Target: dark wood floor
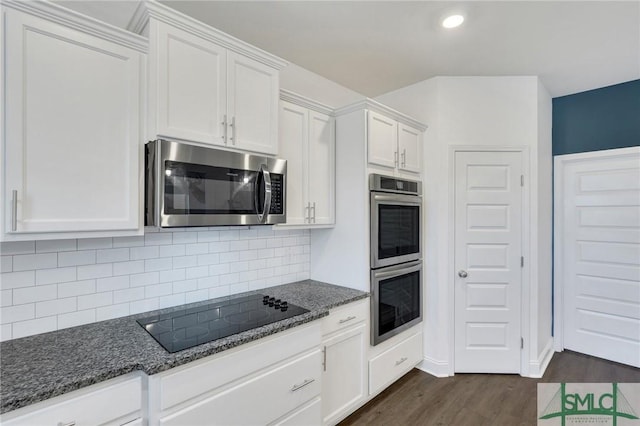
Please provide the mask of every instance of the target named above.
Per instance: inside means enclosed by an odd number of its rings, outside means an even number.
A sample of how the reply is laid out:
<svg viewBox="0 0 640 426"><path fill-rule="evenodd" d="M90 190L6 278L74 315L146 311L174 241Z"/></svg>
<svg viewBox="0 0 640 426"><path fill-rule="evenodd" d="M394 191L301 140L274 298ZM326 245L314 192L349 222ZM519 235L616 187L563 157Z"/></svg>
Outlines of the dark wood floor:
<svg viewBox="0 0 640 426"><path fill-rule="evenodd" d="M542 379L531 379L513 375L471 374L457 374L453 377L437 378L419 370L414 369L375 398L342 422L339 426L358 425L381 425L398 426L405 425L436 426L497 426L536 425L537 382L640 382L640 369L572 352L555 353Z"/></svg>

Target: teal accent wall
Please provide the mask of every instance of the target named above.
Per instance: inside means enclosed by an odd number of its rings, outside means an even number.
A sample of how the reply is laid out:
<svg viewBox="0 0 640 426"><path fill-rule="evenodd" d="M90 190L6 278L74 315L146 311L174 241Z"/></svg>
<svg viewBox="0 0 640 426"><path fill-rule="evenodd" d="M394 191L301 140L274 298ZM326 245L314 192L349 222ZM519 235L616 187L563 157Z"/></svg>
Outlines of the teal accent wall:
<svg viewBox="0 0 640 426"><path fill-rule="evenodd" d="M559 155L635 146L640 146L640 80L633 80L628 82L553 99L552 138L552 149L553 155Z"/></svg>

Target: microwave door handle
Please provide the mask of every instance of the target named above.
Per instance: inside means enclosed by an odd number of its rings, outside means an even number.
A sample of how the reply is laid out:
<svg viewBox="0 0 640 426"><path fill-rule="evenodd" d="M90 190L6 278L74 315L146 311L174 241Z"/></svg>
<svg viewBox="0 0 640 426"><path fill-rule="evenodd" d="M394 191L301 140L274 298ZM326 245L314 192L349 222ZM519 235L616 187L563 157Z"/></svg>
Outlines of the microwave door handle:
<svg viewBox="0 0 640 426"><path fill-rule="evenodd" d="M263 175L264 185L264 203L262 213L258 212L258 199L259 201L258 192L261 190L258 186L258 179L256 179L256 189L255 193L256 207L256 211L259 223L264 223L269 213L271 204L271 183L270 174L268 170L266 170L264 165L261 165L260 171L257 173Z"/></svg>

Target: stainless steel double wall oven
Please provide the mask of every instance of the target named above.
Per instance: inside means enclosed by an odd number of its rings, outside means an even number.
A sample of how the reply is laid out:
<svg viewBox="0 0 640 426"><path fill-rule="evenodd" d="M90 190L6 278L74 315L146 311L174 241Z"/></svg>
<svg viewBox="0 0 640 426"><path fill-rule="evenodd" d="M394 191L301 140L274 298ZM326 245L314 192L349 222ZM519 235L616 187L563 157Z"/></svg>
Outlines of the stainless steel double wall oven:
<svg viewBox="0 0 640 426"><path fill-rule="evenodd" d="M370 221L372 318L372 343L375 345L420 322L422 317L422 202L420 182L375 174L371 174L369 183L370 195Z"/></svg>

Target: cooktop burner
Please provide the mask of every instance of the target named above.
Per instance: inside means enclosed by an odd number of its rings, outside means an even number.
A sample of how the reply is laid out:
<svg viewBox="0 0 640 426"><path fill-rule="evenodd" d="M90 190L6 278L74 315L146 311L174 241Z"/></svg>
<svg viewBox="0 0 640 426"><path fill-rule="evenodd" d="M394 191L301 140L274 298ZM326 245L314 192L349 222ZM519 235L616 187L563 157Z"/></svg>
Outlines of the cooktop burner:
<svg viewBox="0 0 640 426"><path fill-rule="evenodd" d="M155 340L169 352L173 353L235 334L309 312L308 310L262 293L249 296L236 298L163 314L137 320Z"/></svg>

